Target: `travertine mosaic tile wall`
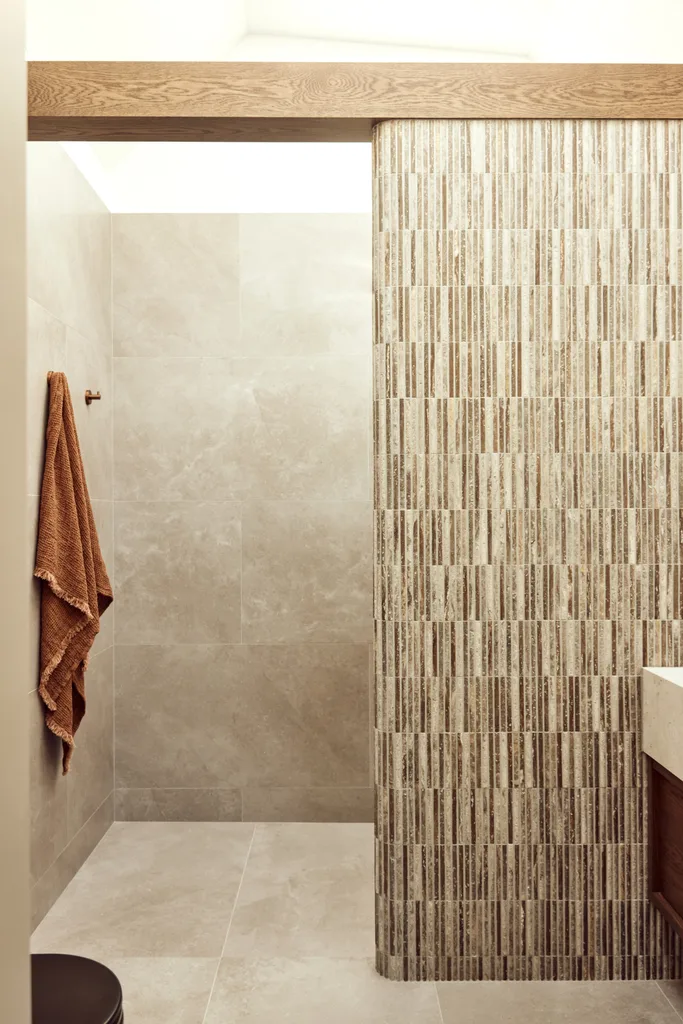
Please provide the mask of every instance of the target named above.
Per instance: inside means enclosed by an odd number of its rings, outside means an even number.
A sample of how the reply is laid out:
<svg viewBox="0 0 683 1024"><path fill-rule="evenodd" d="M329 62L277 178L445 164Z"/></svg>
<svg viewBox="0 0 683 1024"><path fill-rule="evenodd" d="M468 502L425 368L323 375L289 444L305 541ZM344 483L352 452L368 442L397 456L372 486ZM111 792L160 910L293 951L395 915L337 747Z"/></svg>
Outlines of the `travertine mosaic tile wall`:
<svg viewBox="0 0 683 1024"><path fill-rule="evenodd" d="M376 591L377 965L391 978L640 978L678 974L679 944L646 899L646 809L640 745L640 672L642 665L681 665L681 530L683 526L682 123L405 121L381 124L375 133L375 447Z"/></svg>

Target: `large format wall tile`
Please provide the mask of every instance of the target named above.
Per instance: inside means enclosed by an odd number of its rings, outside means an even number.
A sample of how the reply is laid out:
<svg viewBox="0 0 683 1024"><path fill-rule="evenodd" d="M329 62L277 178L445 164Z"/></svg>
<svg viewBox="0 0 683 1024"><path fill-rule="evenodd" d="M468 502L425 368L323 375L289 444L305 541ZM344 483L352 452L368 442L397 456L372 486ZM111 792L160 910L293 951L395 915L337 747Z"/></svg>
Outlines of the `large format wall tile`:
<svg viewBox="0 0 683 1024"><path fill-rule="evenodd" d="M143 788L279 786L285 778L291 786L366 786L368 777L367 717L368 713L368 662L366 645L310 645L296 646L117 646L116 703L116 753L117 785L123 788Z"/></svg>
<svg viewBox="0 0 683 1024"><path fill-rule="evenodd" d="M375 425L376 575L377 967L393 979L636 979L681 974L680 944L647 898L646 803L640 749L640 675L643 664L681 665L683 642L679 604L670 598L679 580L683 444L679 415L683 394L682 209L683 122L404 121L375 128Z"/></svg>
<svg viewBox="0 0 683 1024"><path fill-rule="evenodd" d="M49 370L67 372L86 475L103 552L109 571L113 573L112 484L112 448L111 215L59 143L30 143L27 152L28 287L29 303L28 360L28 490L29 538L26 573L33 573L44 452ZM38 921L70 880L113 819L113 799L108 801L113 789L113 612L108 610L94 646L86 683L90 696L86 717L79 733L71 775L61 777L61 744L48 732L43 721L44 710L37 694L31 694L33 723L31 750L32 776L31 806L32 816L31 856L33 878L32 911ZM31 592L31 686L39 683L40 583L34 580ZM102 390L103 400L86 408L84 396L85 389Z"/></svg>
<svg viewBox="0 0 683 1024"><path fill-rule="evenodd" d="M369 502L250 502L243 507L243 638L246 643L346 642L369 641L372 636L372 539L371 506Z"/></svg>
<svg viewBox="0 0 683 1024"><path fill-rule="evenodd" d="M231 497L227 483L229 452L225 447L236 432L230 428L234 411L229 402L229 364L227 360L183 358L162 359L142 358L115 358L114 493L116 499L146 499L153 500L186 499L222 500Z"/></svg>
<svg viewBox="0 0 683 1024"><path fill-rule="evenodd" d="M297 818L368 818L370 773L367 654L372 631L371 594L371 219L366 215L118 216L114 217L116 592L118 710L117 813L121 818L231 818L243 816L245 798L251 814Z"/></svg>
<svg viewBox="0 0 683 1024"><path fill-rule="evenodd" d="M247 355L292 355L329 352L341 354L356 351L368 358L371 350L372 304L371 266L372 240L370 217L362 214L254 214L240 216L240 276L242 331L242 354Z"/></svg>
<svg viewBox="0 0 683 1024"><path fill-rule="evenodd" d="M179 788L175 789L118 789L116 793L116 820L123 821L242 821L242 795L238 789L220 788Z"/></svg>
<svg viewBox="0 0 683 1024"><path fill-rule="evenodd" d="M374 818L374 790L370 788L304 788L248 787L243 792L243 820L258 822L372 822Z"/></svg>
<svg viewBox="0 0 683 1024"><path fill-rule="evenodd" d="M48 386L47 375L50 370L62 371L66 369L67 355L66 328L58 319L33 300L28 300L27 382L27 421L28 495L40 495L44 460L45 436L48 406Z"/></svg>
<svg viewBox="0 0 683 1024"><path fill-rule="evenodd" d="M116 570L115 585L117 598L116 637L118 643L239 643L241 638L240 587L241 550L240 529L240 508L239 504L212 502L116 502Z"/></svg>
<svg viewBox="0 0 683 1024"><path fill-rule="evenodd" d="M105 346L111 353L111 215L59 143L29 143L27 150L27 191L28 295L61 321L86 337Z"/></svg>
<svg viewBox="0 0 683 1024"><path fill-rule="evenodd" d="M230 821L263 822L283 821L296 822L372 822L374 818L374 790L370 788L303 787L290 788L266 787L247 787L242 790L226 788L186 788L168 789L152 788L116 789L116 821Z"/></svg>
<svg viewBox="0 0 683 1024"><path fill-rule="evenodd" d="M66 368L88 489L91 499L111 500L113 455L112 421L114 406L112 386L112 368L111 347L107 348L68 328L67 333L67 364ZM86 404L84 392L88 389L101 392L103 399Z"/></svg>
<svg viewBox="0 0 683 1024"><path fill-rule="evenodd" d="M96 528L102 554L115 595L118 600L114 582L114 530L113 501L91 500ZM114 625L115 609L114 605L110 605L100 619L100 631L96 638L90 655L95 656L114 644Z"/></svg>
<svg viewBox="0 0 683 1024"><path fill-rule="evenodd" d="M76 834L114 788L113 738L114 726L113 688L113 646L90 659L86 677L86 697L87 711L77 735L71 770L67 777L68 789L67 805L69 840Z"/></svg>
<svg viewBox="0 0 683 1024"><path fill-rule="evenodd" d="M238 351L239 341L238 268L238 217L234 215L204 214L135 214L114 216L113 222L114 351L116 355L131 356L159 355L172 356L204 355L223 356Z"/></svg>
<svg viewBox="0 0 683 1024"><path fill-rule="evenodd" d="M68 841L67 810L67 781L62 774L62 743L45 725L43 703L37 691L28 693L29 709L31 841L31 879L34 884L53 863Z"/></svg>
<svg viewBox="0 0 683 1024"><path fill-rule="evenodd" d="M115 358L115 497L119 499L174 499L237 500L248 498L369 499L369 373L364 357L319 357L306 359L275 360L175 358L169 359Z"/></svg>
<svg viewBox="0 0 683 1024"><path fill-rule="evenodd" d="M112 792L97 809L74 837L62 850L57 858L32 887L31 901L32 928L36 927L84 863L110 827L114 819L114 796Z"/></svg>

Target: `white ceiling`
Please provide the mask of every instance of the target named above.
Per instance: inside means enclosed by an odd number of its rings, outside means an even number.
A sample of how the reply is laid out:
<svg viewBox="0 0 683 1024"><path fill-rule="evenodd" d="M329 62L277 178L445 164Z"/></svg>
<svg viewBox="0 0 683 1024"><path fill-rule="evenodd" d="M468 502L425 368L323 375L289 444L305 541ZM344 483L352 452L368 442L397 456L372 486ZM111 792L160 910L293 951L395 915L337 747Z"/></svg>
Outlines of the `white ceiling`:
<svg viewBox="0 0 683 1024"><path fill-rule="evenodd" d="M508 0L450 0L420 0L347 0L343 3L321 0L116 0L28 0L28 50L31 59L238 59L232 51L240 41L269 36L268 53L272 52L273 37L280 38L283 51L292 40L317 42L318 58L305 52L308 59L330 60L328 53L320 51L320 44L370 44L376 52L378 48L405 48L418 53L417 59L445 59L422 51L436 50L456 60L462 52L474 51L479 55L528 55L531 51L534 28L550 0L519 0L512 6ZM340 59L362 59L362 53L341 50ZM258 46L250 46L251 59L274 59L258 55Z"/></svg>
<svg viewBox="0 0 683 1024"><path fill-rule="evenodd" d="M436 0L300 0L246 0L246 16L249 33L388 44L415 47L512 53L529 52L535 25L548 5L546 0Z"/></svg>
<svg viewBox="0 0 683 1024"><path fill-rule="evenodd" d="M235 44L246 32L244 0L27 0L27 51L29 60L223 60Z"/></svg>
<svg viewBox="0 0 683 1024"><path fill-rule="evenodd" d="M522 0L260 0L28 0L28 56L33 59L252 59L309 59L314 60L393 59L420 60L523 59L529 60L683 62L683 0Z"/></svg>
<svg viewBox="0 0 683 1024"><path fill-rule="evenodd" d="M467 54L478 53L489 59L513 56L534 61L683 62L683 0L497 0L302 0L245 0L244 11L247 36L297 37L301 39L432 49L451 52L453 60L468 59Z"/></svg>
<svg viewBox="0 0 683 1024"><path fill-rule="evenodd" d="M237 42L230 52L229 59L249 62L270 61L347 62L359 61L382 62L469 62L478 61L489 62L504 61L509 62L528 61L529 57L525 54L472 50L456 50L447 48L411 46L395 44L308 38L289 36L258 34L248 34Z"/></svg>

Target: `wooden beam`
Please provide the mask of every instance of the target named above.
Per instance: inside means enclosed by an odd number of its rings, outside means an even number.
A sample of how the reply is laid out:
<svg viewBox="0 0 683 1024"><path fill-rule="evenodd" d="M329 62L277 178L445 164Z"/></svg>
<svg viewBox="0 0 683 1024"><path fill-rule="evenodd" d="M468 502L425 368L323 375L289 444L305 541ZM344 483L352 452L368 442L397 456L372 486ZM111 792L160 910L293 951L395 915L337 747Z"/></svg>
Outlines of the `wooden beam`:
<svg viewBox="0 0 683 1024"><path fill-rule="evenodd" d="M683 119L683 65L657 65L338 63L30 62L29 67L29 139L303 141L369 141L373 123L393 118L532 118Z"/></svg>
<svg viewBox="0 0 683 1024"><path fill-rule="evenodd" d="M219 141L244 142L367 142L371 139L373 123L370 119L260 118L163 117L153 118L97 117L29 117L29 140L84 141L186 141L204 142Z"/></svg>

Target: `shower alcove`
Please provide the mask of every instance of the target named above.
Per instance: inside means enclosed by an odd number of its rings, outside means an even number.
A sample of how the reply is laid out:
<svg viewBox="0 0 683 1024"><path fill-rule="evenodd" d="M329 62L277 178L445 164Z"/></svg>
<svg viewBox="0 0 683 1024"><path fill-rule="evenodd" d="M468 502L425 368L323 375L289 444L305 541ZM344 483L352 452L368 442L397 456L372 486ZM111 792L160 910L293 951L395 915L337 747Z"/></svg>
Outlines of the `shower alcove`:
<svg viewBox="0 0 683 1024"><path fill-rule="evenodd" d="M648 899L646 784L640 749L640 675L644 664L681 665L680 510L683 487L683 173L683 71L676 65L136 65L34 63L30 69L30 135L32 139L373 140L374 379L374 581L376 964L381 975L402 980L670 978L680 975L680 942Z"/></svg>

